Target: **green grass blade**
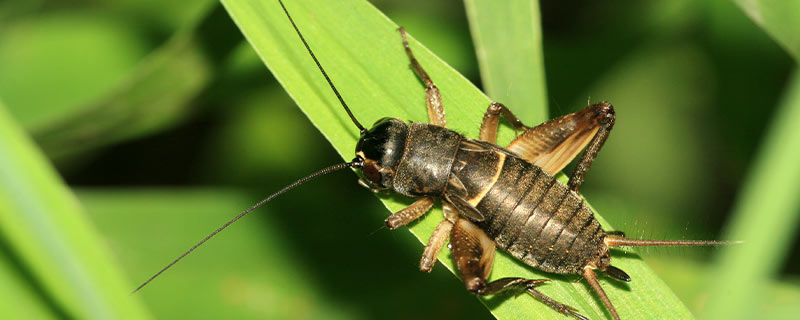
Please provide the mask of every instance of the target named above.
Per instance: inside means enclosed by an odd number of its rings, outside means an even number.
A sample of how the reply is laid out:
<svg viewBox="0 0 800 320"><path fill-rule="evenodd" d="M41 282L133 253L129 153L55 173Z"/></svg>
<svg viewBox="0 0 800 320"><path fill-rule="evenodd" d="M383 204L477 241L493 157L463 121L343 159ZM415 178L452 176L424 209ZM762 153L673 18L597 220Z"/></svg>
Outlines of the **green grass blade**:
<svg viewBox="0 0 800 320"><path fill-rule="evenodd" d="M490 97L510 107L520 119L532 124L544 122L548 114L539 7L538 1L512 1L498 6L496 1L476 0L465 0L467 14L478 60L484 89Z"/></svg>
<svg viewBox="0 0 800 320"><path fill-rule="evenodd" d="M29 318L34 319L57 319L57 310L53 310L51 306L38 295L37 289L31 282L27 281L26 272L16 262L13 255L6 250L0 250L0 281L3 285L0 288L0 310L3 310L3 315L24 315Z"/></svg>
<svg viewBox="0 0 800 320"><path fill-rule="evenodd" d="M799 31L800 23L800 2L795 1L735 0L734 2L757 24L762 28L793 57L796 61L800 61L800 35Z"/></svg>
<svg viewBox="0 0 800 320"><path fill-rule="evenodd" d="M34 130L35 138L51 157L77 154L103 146L146 135L177 123L188 114L189 103L210 80L211 67L193 39L190 33L182 32L173 37L168 43L148 57L117 87L97 101L83 107L81 111L66 116L45 126Z"/></svg>
<svg viewBox="0 0 800 320"><path fill-rule="evenodd" d="M160 47L147 56L114 87L101 96L89 102L74 106L70 112L54 120L29 129L34 133L35 139L49 156L54 157L77 154L103 146L147 135L172 126L184 119L190 112L191 102L212 79L213 66L208 48L204 48L202 31L203 22L209 22L213 6L192 23L188 23ZM236 42L222 42L216 40L217 50L224 51L230 49Z"/></svg>
<svg viewBox="0 0 800 320"><path fill-rule="evenodd" d="M796 146L800 145L800 132L796 125L800 119L800 78L796 71L794 77L787 89L787 94L773 120L770 131L766 135L758 157L734 208L734 218L731 222L726 238L746 241L741 245L725 248L719 258L720 268L712 279L706 316L710 318L729 319L738 318L743 319L758 318L763 297L764 285L773 278L788 254L800 220L800 199L796 196L800 187L800 153Z"/></svg>
<svg viewBox="0 0 800 320"><path fill-rule="evenodd" d="M4 243L24 273L29 274L38 288L44 304L50 304L62 314L71 318L88 319L132 319L145 318L147 313L135 298L129 296L129 285L103 242L102 237L94 230L73 195L30 139L11 118L0 104L0 230ZM31 314L10 314L3 310L3 315L8 318L29 318Z"/></svg>
<svg viewBox="0 0 800 320"><path fill-rule="evenodd" d="M125 19L114 18L98 10L47 10L40 8L15 17L11 16L0 27L0 77L0 92L10 113L27 131L44 126L65 116L76 113L83 109L87 102L114 88L148 51L148 44L131 25L125 23Z"/></svg>
<svg viewBox="0 0 800 320"><path fill-rule="evenodd" d="M287 1L288 8L324 67L360 121L367 126L381 117L388 116L427 123L423 86L410 69L394 24L369 4L362 1ZM277 2L272 0L222 1L248 40L278 80L316 126L345 159L351 160L358 133L321 76L292 29ZM605 280L601 281L623 317L627 319L648 319L660 316L684 319L693 317L667 286L634 254L615 254L614 264L627 271L635 280L628 286ZM450 128L472 137L476 136L484 112L490 100L464 78L412 38L411 45L417 57L441 90ZM561 277L533 270L503 254L498 254L492 278L514 276L557 279L540 290L558 300L573 306L592 319L607 318L604 309L585 284L574 277ZM564 318L559 314L526 295L515 297L497 297L484 300L497 318ZM411 227L411 231L424 243L440 219L441 213L438 209ZM398 211L410 201L396 197L381 197L389 209ZM439 259L452 271L452 264L448 250L444 250ZM504 128L499 135L499 141L508 141L514 136L510 129Z"/></svg>
<svg viewBox="0 0 800 320"><path fill-rule="evenodd" d="M145 301L156 318L163 319L357 319L357 314L348 313L348 307L327 300L308 269L284 241L285 232L279 223L263 223L251 218L248 222L238 224L222 238L209 242L201 248L202 254L192 255L150 285L134 295ZM198 235L205 234L230 218L230 211L252 200L252 195L223 188L194 188L190 189L162 188L103 188L99 189L77 189L76 194L100 229L106 230L110 242L133 279L139 282L145 280L189 245L198 242ZM258 214L274 217L267 207Z"/></svg>
<svg viewBox="0 0 800 320"><path fill-rule="evenodd" d="M694 259L677 256L664 256L660 257L648 257L648 263L656 269L665 278L677 280L670 286L682 297L692 297L687 300L692 301L697 305L706 306L709 301L709 292L708 279L716 273L718 269L712 264L699 262ZM758 309L757 319L795 319L800 312L800 304L796 303L800 298L800 282L797 278L789 277L785 279L765 279L764 282L758 282L761 286L759 304L753 304L754 308ZM705 314L705 319L717 319L717 315ZM747 319L748 317L739 313L734 319ZM756 303L755 300L747 304ZM694 303L688 302L689 306Z"/></svg>

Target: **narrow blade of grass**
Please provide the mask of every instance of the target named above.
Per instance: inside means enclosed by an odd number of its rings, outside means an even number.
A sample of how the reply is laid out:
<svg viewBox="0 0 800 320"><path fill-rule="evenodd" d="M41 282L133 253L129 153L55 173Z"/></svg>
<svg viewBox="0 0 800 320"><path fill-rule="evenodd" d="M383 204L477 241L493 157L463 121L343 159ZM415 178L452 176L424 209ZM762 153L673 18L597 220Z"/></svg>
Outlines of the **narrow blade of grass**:
<svg viewBox="0 0 800 320"><path fill-rule="evenodd" d="M193 255L170 271L134 295L146 301L155 317L162 319L352 319L357 315L347 313L349 307L320 298L324 293L313 278L311 270L296 257L284 240L284 234L280 223L261 223L252 220L236 225L235 232L227 232L223 241L212 241L202 247L203 254ZM99 189L76 189L76 194L99 227L107 231L110 242L133 279L140 283L177 256L176 251L196 242L199 234L203 234L230 218L230 210L253 200L245 193L223 188L103 188ZM271 216L270 212L258 212L262 215Z"/></svg>
<svg viewBox="0 0 800 320"><path fill-rule="evenodd" d="M102 240L82 211L79 204L57 174L30 139L10 117L2 105L0 105L0 230L4 243L35 283L39 287L43 300L50 301L68 317L83 319L131 319L144 318L148 315L136 298L129 297L129 285ZM28 318L27 314L4 314L7 318Z"/></svg>
<svg viewBox="0 0 800 320"><path fill-rule="evenodd" d="M396 25L365 1L287 1L288 9L319 59L358 119L366 126L385 116L427 123L423 86L408 67L408 60L403 51ZM345 159L351 160L359 132L348 118L297 37L277 2L272 0L252 0L248 1L222 1L245 36L278 80L315 125ZM653 318L660 316L685 319L693 317L667 286L635 255L615 255L614 264L629 273L635 280L629 285L600 280L623 317L627 319ZM440 88L447 113L448 127L471 137L476 137L482 116L490 100L460 75L411 37L411 45L421 63ZM573 277L562 277L534 270L503 254L498 254L492 278L513 276L557 279L540 289L547 295L579 309L581 313L593 319L607 318L604 307L584 283ZM500 319L523 318L563 318L563 316L528 296L498 297L484 300L491 311ZM424 243L440 220L441 211L437 209L409 229ZM390 210L399 210L410 201L397 197L380 197ZM448 249L443 251L439 259L448 269L453 270ZM505 128L499 134L500 141L509 141L513 136L512 130Z"/></svg>
<svg viewBox="0 0 800 320"><path fill-rule="evenodd" d="M465 0L465 4L471 31L479 64L483 88L490 97L510 107L520 119L530 123L540 123L546 121L548 113L539 7L538 1L513 1L497 5L497 1L475 0Z"/></svg>
<svg viewBox="0 0 800 320"><path fill-rule="evenodd" d="M800 78L796 72L787 89L787 93L762 144L760 153L734 207L734 218L729 226L726 238L746 241L743 245L725 247L719 258L719 269L711 280L708 306L705 315L710 318L758 318L765 284L773 278L790 250L800 217L800 199L796 196L800 187L800 152L796 148L800 143L800 132L796 126L800 119Z"/></svg>
<svg viewBox="0 0 800 320"><path fill-rule="evenodd" d="M34 283L28 282L28 276L24 268L19 266L12 253L8 251L5 247L0 247L0 281L3 285L0 288L0 310L3 310L3 315L23 315L28 318L33 319L58 319L59 310L55 310L51 304L41 297ZM62 313L60 318L64 318Z"/></svg>
<svg viewBox="0 0 800 320"><path fill-rule="evenodd" d="M97 99L76 106L67 114L45 124L30 129L34 134L36 140L50 157L56 157L73 155L107 145L147 135L169 127L178 123L190 113L191 102L211 80L213 69L209 48L203 48L202 37L212 37L204 34L203 23L213 23L212 15L214 7L210 5L205 15L200 15L196 22L188 23L161 46L146 57L117 85ZM214 41L217 46L215 50L227 53L237 41Z"/></svg>
<svg viewBox="0 0 800 320"><path fill-rule="evenodd" d="M734 2L758 25L761 27L793 57L796 61L800 62L800 33L798 33L798 21L800 21L800 2L796 1L776 1L754 0L735 0Z"/></svg>
<svg viewBox="0 0 800 320"><path fill-rule="evenodd" d="M34 129L35 138L50 157L55 157L77 154L103 146L142 136L167 127L179 121L188 113L186 109L190 101L205 85L210 79L210 67L189 33L182 33L177 35L164 46L145 59L126 79L126 81L97 101L82 107L80 111L68 115L43 127Z"/></svg>

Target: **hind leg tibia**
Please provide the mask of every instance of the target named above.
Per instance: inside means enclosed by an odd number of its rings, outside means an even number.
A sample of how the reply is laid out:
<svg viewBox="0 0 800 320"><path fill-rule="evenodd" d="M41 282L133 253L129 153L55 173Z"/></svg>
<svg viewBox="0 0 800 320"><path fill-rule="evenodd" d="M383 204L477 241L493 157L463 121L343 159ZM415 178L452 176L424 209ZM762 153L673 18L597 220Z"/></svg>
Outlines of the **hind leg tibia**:
<svg viewBox="0 0 800 320"><path fill-rule="evenodd" d="M501 115L513 126L515 130L526 131L531 128L522 123L510 110L501 103L497 102L490 103L490 105L484 115L479 134L479 140L481 140L496 144L496 140L499 121Z"/></svg>

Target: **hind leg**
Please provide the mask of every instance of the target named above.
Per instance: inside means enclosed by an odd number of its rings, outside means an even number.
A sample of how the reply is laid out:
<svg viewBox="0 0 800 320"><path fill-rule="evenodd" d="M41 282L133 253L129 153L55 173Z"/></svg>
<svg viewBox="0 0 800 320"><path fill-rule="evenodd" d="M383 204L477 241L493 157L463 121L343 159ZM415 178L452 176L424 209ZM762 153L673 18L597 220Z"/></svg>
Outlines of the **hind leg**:
<svg viewBox="0 0 800 320"><path fill-rule="evenodd" d="M569 189L573 191L578 192L587 171L596 157L599 151L604 144L609 134L615 123L615 112L613 106L609 103L604 101L589 107L594 113L594 119L599 127L597 132L587 146L569 180L568 185Z"/></svg>
<svg viewBox="0 0 800 320"><path fill-rule="evenodd" d="M612 105L606 102L600 102L584 109L549 121L527 130L508 145L507 149L511 151L550 174L554 175L560 171L577 156L580 151L585 148L576 168L570 177L569 186L570 190L578 191L587 171L607 138L615 122L615 113Z"/></svg>
<svg viewBox="0 0 800 320"><path fill-rule="evenodd" d="M459 219L455 224L450 236L451 250L456 265L468 291L474 294L484 296L496 295L506 293L518 293L525 292L559 312L566 315L585 320L586 318L578 313L576 309L567 305L560 303L536 290L536 287L548 281L547 279L502 278L488 283L487 280L492 268L495 251L495 243L479 228L467 220Z"/></svg>
<svg viewBox="0 0 800 320"><path fill-rule="evenodd" d="M514 128L516 130L526 131L531 128L525 125L504 105L498 102L492 102L485 113L479 132L479 140L481 140L496 144L496 139L500 116L502 115Z"/></svg>
<svg viewBox="0 0 800 320"><path fill-rule="evenodd" d="M616 320L620 320L618 313L605 292L599 283L594 268L590 266L585 266L583 276L587 281L587 282L593 290L598 296L612 316Z"/></svg>

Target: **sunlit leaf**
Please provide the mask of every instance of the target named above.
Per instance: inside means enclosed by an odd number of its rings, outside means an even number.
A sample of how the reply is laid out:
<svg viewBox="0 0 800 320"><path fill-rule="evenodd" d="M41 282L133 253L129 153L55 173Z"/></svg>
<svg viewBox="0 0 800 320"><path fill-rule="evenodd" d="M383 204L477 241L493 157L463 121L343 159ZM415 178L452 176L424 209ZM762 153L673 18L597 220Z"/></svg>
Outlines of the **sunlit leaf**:
<svg viewBox="0 0 800 320"><path fill-rule="evenodd" d="M800 27L800 2L794 1L758 0L735 0L734 2L758 25L762 28L790 54L796 61L800 61L800 33L798 33L798 27Z"/></svg>
<svg viewBox="0 0 800 320"><path fill-rule="evenodd" d="M499 6L495 1L475 0L467 0L465 3L481 72L482 85L490 97L512 108L517 116L525 122L539 123L547 120L547 99L544 68L539 7L538 1L512 1Z"/></svg>
<svg viewBox="0 0 800 320"><path fill-rule="evenodd" d="M800 198L796 197L800 186L800 153L795 146L800 145L800 131L795 127L800 119L800 80L796 72L779 109L775 115L770 131L766 136L758 157L734 207L734 217L729 227L728 238L742 240L745 244L724 249L720 257L719 268L711 280L707 316L716 318L747 317L759 317L765 284L775 275L791 248L800 217ZM745 289L735 283L742 281L753 284Z"/></svg>
<svg viewBox="0 0 800 320"><path fill-rule="evenodd" d="M137 299L129 296L129 286L122 272L103 241L83 212L74 196L32 141L11 118L0 104L0 232L3 236L3 246L9 248L22 272L29 274L43 291L38 293L45 304L52 303L57 313L73 318L118 319L131 319L144 318L148 315ZM28 318L30 314L7 314L3 315L12 318Z"/></svg>

